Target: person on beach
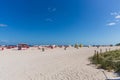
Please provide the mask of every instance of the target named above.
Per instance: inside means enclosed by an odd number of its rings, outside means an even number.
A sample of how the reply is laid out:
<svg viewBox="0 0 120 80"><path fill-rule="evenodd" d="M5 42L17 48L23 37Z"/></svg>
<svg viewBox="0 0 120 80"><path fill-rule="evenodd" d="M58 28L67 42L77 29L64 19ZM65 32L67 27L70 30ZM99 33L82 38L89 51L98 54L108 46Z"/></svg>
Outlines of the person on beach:
<svg viewBox="0 0 120 80"><path fill-rule="evenodd" d="M46 51L44 50L46 49L42 48L42 52Z"/></svg>
<svg viewBox="0 0 120 80"><path fill-rule="evenodd" d="M2 52L4 49L5 48L2 48Z"/></svg>
<svg viewBox="0 0 120 80"><path fill-rule="evenodd" d="M41 49L38 45L38 50L40 50Z"/></svg>
<svg viewBox="0 0 120 80"><path fill-rule="evenodd" d="M18 50L21 50L23 48L20 46L18 46Z"/></svg>
<svg viewBox="0 0 120 80"><path fill-rule="evenodd" d="M65 50L68 48L65 46L64 49Z"/></svg>

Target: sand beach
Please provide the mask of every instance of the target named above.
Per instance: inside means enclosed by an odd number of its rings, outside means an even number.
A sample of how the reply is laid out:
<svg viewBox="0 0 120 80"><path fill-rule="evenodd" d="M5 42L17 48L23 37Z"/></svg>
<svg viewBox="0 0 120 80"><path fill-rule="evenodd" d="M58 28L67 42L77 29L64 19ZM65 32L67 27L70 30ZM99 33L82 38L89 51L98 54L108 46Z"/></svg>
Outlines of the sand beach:
<svg viewBox="0 0 120 80"><path fill-rule="evenodd" d="M87 48L89 47L83 47L78 49L71 47L70 47L65 50L64 49L64 48L46 49L43 53L42 51L35 48L30 48L26 50L7 49L0 51L0 80L104 80L106 79L101 69L96 69L94 65L90 65L90 61L87 59L94 54L94 50L100 51L100 49L102 49L104 53L105 50L110 48L112 50L119 49L119 47L102 47L98 48L94 47ZM115 73L104 71L107 76L111 78L113 78L117 75L113 74Z"/></svg>

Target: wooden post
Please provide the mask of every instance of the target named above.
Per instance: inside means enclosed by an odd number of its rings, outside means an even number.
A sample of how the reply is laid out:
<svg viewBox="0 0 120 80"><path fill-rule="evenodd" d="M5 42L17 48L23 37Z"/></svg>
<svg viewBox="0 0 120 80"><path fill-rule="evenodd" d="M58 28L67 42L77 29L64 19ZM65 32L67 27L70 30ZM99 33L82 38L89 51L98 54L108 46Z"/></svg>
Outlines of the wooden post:
<svg viewBox="0 0 120 80"><path fill-rule="evenodd" d="M107 53L107 49L106 47L106 51Z"/></svg>
<svg viewBox="0 0 120 80"><path fill-rule="evenodd" d="M108 80L108 78L105 73L106 72L102 71L106 79L107 80Z"/></svg>
<svg viewBox="0 0 120 80"><path fill-rule="evenodd" d="M100 49L100 53L102 53L102 49Z"/></svg>
<svg viewBox="0 0 120 80"><path fill-rule="evenodd" d="M99 53L97 50L97 55Z"/></svg>
<svg viewBox="0 0 120 80"><path fill-rule="evenodd" d="M95 55L97 52L95 49L94 51Z"/></svg>
<svg viewBox="0 0 120 80"><path fill-rule="evenodd" d="M110 49L109 47L109 51L112 51Z"/></svg>

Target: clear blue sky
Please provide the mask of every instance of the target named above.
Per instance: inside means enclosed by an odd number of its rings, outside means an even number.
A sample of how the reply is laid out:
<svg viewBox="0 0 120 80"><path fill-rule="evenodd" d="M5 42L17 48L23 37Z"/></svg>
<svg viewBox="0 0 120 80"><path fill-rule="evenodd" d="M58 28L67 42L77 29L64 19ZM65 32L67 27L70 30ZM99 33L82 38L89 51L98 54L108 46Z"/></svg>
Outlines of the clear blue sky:
<svg viewBox="0 0 120 80"><path fill-rule="evenodd" d="M114 44L120 42L120 0L0 0L0 43L2 44L6 43L7 44L14 44L24 42L22 43L37 44L72 44L76 43L89 44Z"/></svg>

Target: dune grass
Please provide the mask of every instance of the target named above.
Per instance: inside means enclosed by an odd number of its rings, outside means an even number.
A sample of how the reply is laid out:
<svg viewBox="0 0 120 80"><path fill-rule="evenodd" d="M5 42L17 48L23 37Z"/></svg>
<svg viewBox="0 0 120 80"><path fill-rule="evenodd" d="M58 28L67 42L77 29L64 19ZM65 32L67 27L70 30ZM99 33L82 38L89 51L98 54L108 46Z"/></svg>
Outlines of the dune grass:
<svg viewBox="0 0 120 80"><path fill-rule="evenodd" d="M112 51L101 53L95 53L91 58L90 56L90 61L94 64L98 66L100 68L102 68L109 71L114 70L116 72L120 72L120 50L114 50L116 51Z"/></svg>

